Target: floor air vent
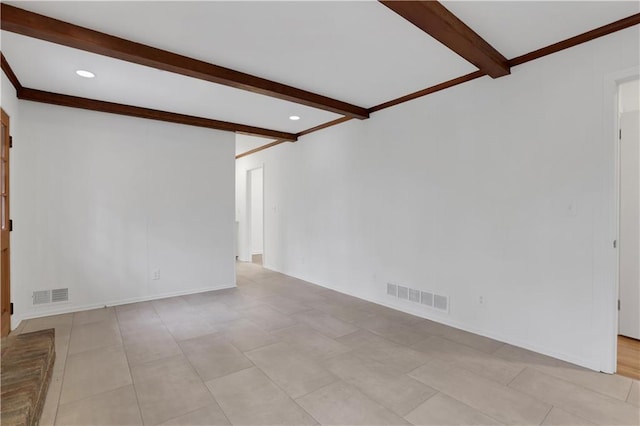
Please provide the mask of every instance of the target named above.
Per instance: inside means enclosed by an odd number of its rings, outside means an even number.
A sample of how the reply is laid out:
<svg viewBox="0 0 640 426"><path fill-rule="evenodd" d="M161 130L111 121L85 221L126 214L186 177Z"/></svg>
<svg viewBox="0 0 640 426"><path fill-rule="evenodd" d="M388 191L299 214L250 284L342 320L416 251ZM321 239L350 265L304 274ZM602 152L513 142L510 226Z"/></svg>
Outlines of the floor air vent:
<svg viewBox="0 0 640 426"><path fill-rule="evenodd" d="M68 301L69 299L69 293L68 288L62 288L60 289L55 289L51 290L51 299L52 303Z"/></svg>
<svg viewBox="0 0 640 426"><path fill-rule="evenodd" d="M408 299L408 293L409 289L407 287L399 286L398 287L398 298L403 299Z"/></svg>
<svg viewBox="0 0 640 426"><path fill-rule="evenodd" d="M443 295L439 295L431 292L423 291L418 290L395 284L387 283L387 295L410 301L419 304L448 313L449 311L449 298Z"/></svg>
<svg viewBox="0 0 640 426"><path fill-rule="evenodd" d="M396 296L397 296L397 285L389 283L387 283L387 295Z"/></svg>
<svg viewBox="0 0 640 426"><path fill-rule="evenodd" d="M423 291L422 293L421 291L421 303L427 306L432 307L433 307L433 293Z"/></svg>
<svg viewBox="0 0 640 426"><path fill-rule="evenodd" d="M69 288L62 288L60 289L46 290L34 291L32 297L33 301L33 305L47 304L51 303L66 302L69 300Z"/></svg>
<svg viewBox="0 0 640 426"><path fill-rule="evenodd" d="M444 311L448 311L448 298L444 296L438 295L434 295L434 308Z"/></svg>
<svg viewBox="0 0 640 426"><path fill-rule="evenodd" d="M51 294L50 290L44 290L40 291L34 291L32 297L33 301L33 305L46 304L50 303L51 301Z"/></svg>

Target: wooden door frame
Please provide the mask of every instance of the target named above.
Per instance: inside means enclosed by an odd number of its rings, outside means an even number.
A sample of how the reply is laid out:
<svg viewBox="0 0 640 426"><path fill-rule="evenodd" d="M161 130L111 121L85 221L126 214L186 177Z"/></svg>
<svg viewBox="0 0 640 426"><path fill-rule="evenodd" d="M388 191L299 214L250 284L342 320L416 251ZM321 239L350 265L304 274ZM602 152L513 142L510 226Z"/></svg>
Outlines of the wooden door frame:
<svg viewBox="0 0 640 426"><path fill-rule="evenodd" d="M11 317L12 313L11 304L10 257L11 253L10 248L10 234L11 230L10 221L10 157L11 137L10 118L4 109L0 108L1 121L2 126L6 128L6 132L4 136L6 140L7 159L6 170L7 174L5 178L6 186L6 213L5 222L0 223L0 250L5 246L8 253L7 266L7 270L3 271L1 261L0 264L0 277L7 273L7 277L6 289L1 289L8 301L7 302L3 299L0 305L0 311L6 302L7 312L0 312L0 335L4 337L10 333L11 329Z"/></svg>

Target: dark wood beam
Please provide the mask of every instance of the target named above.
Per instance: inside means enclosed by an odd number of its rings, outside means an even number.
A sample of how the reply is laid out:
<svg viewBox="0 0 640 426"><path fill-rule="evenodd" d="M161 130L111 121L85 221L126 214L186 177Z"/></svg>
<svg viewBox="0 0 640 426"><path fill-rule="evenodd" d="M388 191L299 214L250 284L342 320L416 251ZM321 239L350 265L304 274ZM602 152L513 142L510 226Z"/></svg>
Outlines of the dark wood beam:
<svg viewBox="0 0 640 426"><path fill-rule="evenodd" d="M437 1L415 0L408 1L380 0L381 3L416 26L477 67L481 71L493 78L497 78L510 74L510 69L507 59L457 17Z"/></svg>
<svg viewBox="0 0 640 426"><path fill-rule="evenodd" d="M513 67L563 50L624 29L640 24L640 13L638 13L592 30L564 40L514 58L509 61L509 65Z"/></svg>
<svg viewBox="0 0 640 426"><path fill-rule="evenodd" d="M539 58L615 32L635 25L640 24L640 14L636 14L579 35L509 60L509 65L513 67ZM369 108L369 112L373 113L408 101L440 91L487 75L481 71L477 71L424 89ZM306 130L297 134L300 137L350 120L350 117L344 117ZM281 143L280 141L275 141L271 143L239 155L235 158L240 158Z"/></svg>
<svg viewBox="0 0 640 426"><path fill-rule="evenodd" d="M474 72L439 84L398 98L369 108L369 112L371 113L403 103L417 98L443 90L463 83L477 79L486 75L483 71L476 71Z"/></svg>
<svg viewBox="0 0 640 426"><path fill-rule="evenodd" d="M342 117L335 120L321 124L312 128L302 131L295 136L299 137L330 127L351 120L351 117Z"/></svg>
<svg viewBox="0 0 640 426"><path fill-rule="evenodd" d="M351 117L341 117L341 118L328 122L322 124L309 129L305 130L301 132L296 135L298 138L305 135L336 125L351 120ZM244 153L239 154L234 158L238 159L261 151L272 147L288 141L282 140L276 140L272 142L251 150Z"/></svg>
<svg viewBox="0 0 640 426"><path fill-rule="evenodd" d="M510 67L514 67L528 62L595 39L636 25L640 24L640 13L630 16L595 29L547 46L509 60ZM480 78L485 75L482 71L477 71L430 87L369 108L369 112L372 113L387 108L457 85Z"/></svg>
<svg viewBox="0 0 640 426"><path fill-rule="evenodd" d="M286 141L296 141L298 137L294 134L256 127L199 117L115 103L54 93L28 88L24 88L18 92L19 99L56 105L89 110L148 119L226 131L237 132L257 136L273 138Z"/></svg>
<svg viewBox="0 0 640 426"><path fill-rule="evenodd" d="M75 25L31 12L2 3L0 11L1 26L3 30L118 59L228 86L352 117L362 119L368 118L367 110L361 107L269 80L177 54Z"/></svg>
<svg viewBox="0 0 640 426"><path fill-rule="evenodd" d="M267 149L285 142L287 142L288 141L280 140L276 140L272 142L256 148L240 154L236 155L235 159L239 159L244 157Z"/></svg>
<svg viewBox="0 0 640 426"><path fill-rule="evenodd" d="M2 52L0 52L1 67L7 77L10 81L18 94L23 88L19 80L10 66Z"/></svg>

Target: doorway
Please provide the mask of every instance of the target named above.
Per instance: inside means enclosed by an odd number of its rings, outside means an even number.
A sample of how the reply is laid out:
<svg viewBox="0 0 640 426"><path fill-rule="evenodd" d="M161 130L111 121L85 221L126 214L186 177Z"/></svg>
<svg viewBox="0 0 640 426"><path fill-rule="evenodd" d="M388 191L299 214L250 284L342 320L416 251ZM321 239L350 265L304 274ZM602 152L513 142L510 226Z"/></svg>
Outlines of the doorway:
<svg viewBox="0 0 640 426"><path fill-rule="evenodd" d="M11 223L9 213L9 175L10 177L9 168L10 164L9 157L11 143L9 117L4 110L0 109L1 117L0 163L0 275L0 307L1 311L0 326L0 335L3 337L9 334L11 327L11 316L12 312L10 298L10 239Z"/></svg>
<svg viewBox="0 0 640 426"><path fill-rule="evenodd" d="M250 219L249 223L250 229L250 246L251 262L259 265L263 265L264 251L264 172L262 167L248 171L248 176L250 192L249 197L249 203Z"/></svg>
<svg viewBox="0 0 640 426"><path fill-rule="evenodd" d="M620 84L618 93L619 105L618 113L619 135L619 226L618 319L617 373L640 380L640 80L637 79Z"/></svg>

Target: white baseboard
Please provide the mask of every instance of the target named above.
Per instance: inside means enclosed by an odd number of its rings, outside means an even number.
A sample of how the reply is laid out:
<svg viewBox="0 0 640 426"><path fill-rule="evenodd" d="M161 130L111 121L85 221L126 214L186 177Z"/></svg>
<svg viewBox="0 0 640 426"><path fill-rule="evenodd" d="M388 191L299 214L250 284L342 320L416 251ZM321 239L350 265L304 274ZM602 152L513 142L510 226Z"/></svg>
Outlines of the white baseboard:
<svg viewBox="0 0 640 426"><path fill-rule="evenodd" d="M78 305L67 303L63 305L59 305L54 308L43 310L39 310L36 312L28 312L22 315L14 315L12 319L12 330L14 330L19 326L21 321L31 319L76 312L94 309L116 306L134 303L156 300L185 295L194 294L232 288L236 288L235 284L225 285L187 290L164 293L160 294L108 301L107 302Z"/></svg>
<svg viewBox="0 0 640 426"><path fill-rule="evenodd" d="M430 312L416 309L409 305L391 303L391 301L368 297L344 289L322 284L315 283L306 278L293 275L268 267L267 268L314 284L328 289L396 310L449 326L465 331L493 339L505 343L577 365L596 371L600 371L599 366L592 360L587 360L557 351L543 346L533 345L528 342L519 339L515 339L493 332L478 329L468 325L437 315L430 315Z"/></svg>

